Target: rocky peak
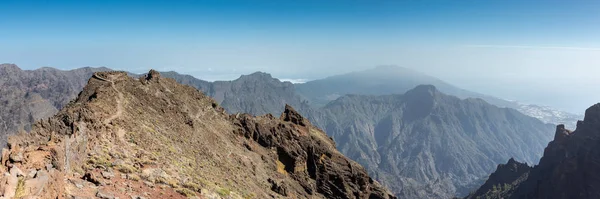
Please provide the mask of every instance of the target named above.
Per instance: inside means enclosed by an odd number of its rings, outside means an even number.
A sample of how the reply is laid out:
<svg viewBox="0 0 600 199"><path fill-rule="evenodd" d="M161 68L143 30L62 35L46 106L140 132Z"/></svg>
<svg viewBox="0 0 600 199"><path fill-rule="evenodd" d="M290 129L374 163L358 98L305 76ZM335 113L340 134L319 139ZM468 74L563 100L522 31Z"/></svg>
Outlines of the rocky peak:
<svg viewBox="0 0 600 199"><path fill-rule="evenodd" d="M514 165L518 163L515 159L511 157L507 163L506 165Z"/></svg>
<svg viewBox="0 0 600 199"><path fill-rule="evenodd" d="M563 124L559 124L561 125L557 125L555 134L554 139L555 141L560 142L564 141L566 138L572 134L572 131L565 129L565 125Z"/></svg>
<svg viewBox="0 0 600 199"><path fill-rule="evenodd" d="M146 76L146 80L149 80L160 78L160 73L158 71L151 69L153 70L150 70L148 74Z"/></svg>
<svg viewBox="0 0 600 199"><path fill-rule="evenodd" d="M430 98L438 94L439 92L434 85L419 85L414 88L410 90L405 93L405 96L409 96L413 97L413 96L417 98L424 97Z"/></svg>
<svg viewBox="0 0 600 199"><path fill-rule="evenodd" d="M502 164L498 166L498 169L501 170L504 168L505 168L512 172L519 172L520 169L522 174L524 170L528 170L531 168L526 164L528 163L522 163L517 161L513 158L510 158L508 162L506 164Z"/></svg>
<svg viewBox="0 0 600 199"><path fill-rule="evenodd" d="M406 103L407 109L404 114L409 118L416 119L422 118L430 114L433 110L441 96L439 92L433 85L419 85L413 89L406 92L403 96L404 102Z"/></svg>
<svg viewBox="0 0 600 199"><path fill-rule="evenodd" d="M287 81L283 82L276 78L272 77L272 75L268 73L262 72L254 72L254 73L247 75L243 75L239 78L235 80L234 81L234 82L238 82L245 83L252 82L258 85L266 85L280 87L285 87L290 90L288 91L293 91L294 87L293 83Z"/></svg>
<svg viewBox="0 0 600 199"><path fill-rule="evenodd" d="M600 126L600 103L596 104L587 109L585 113L584 122L587 124L595 124L595 126Z"/></svg>
<svg viewBox="0 0 600 199"><path fill-rule="evenodd" d="M600 131L597 130L600 129L600 103L593 105L587 109L586 108L584 119L583 121L578 121L576 126L578 127L576 129L572 134L578 133L580 137L600 137Z"/></svg>
<svg viewBox="0 0 600 199"><path fill-rule="evenodd" d="M0 72L6 73L9 72L9 73L12 72L21 71L21 70L17 65L13 64L0 64Z"/></svg>
<svg viewBox="0 0 600 199"><path fill-rule="evenodd" d="M512 192L512 188L513 184L521 178L525 174L529 172L532 168L525 163L521 163L517 161L512 158L505 164L499 164L495 172L491 174L484 184L477 190L473 193L466 197L469 198L479 198L484 195L490 196L497 199L499 195L505 194L508 192Z"/></svg>
<svg viewBox="0 0 600 199"><path fill-rule="evenodd" d="M301 115L291 106L287 104L285 105L285 109L280 118L284 121L291 122L298 125L303 126L307 126L309 123L307 119L306 119Z"/></svg>
<svg viewBox="0 0 600 199"><path fill-rule="evenodd" d="M248 75L244 75L240 76L239 80L273 80L274 78L268 73L262 72L258 71L260 72L255 72Z"/></svg>
<svg viewBox="0 0 600 199"><path fill-rule="evenodd" d="M20 68L16 65L14 64L3 63L5 64L0 64L0 68L14 68L12 69L16 68Z"/></svg>

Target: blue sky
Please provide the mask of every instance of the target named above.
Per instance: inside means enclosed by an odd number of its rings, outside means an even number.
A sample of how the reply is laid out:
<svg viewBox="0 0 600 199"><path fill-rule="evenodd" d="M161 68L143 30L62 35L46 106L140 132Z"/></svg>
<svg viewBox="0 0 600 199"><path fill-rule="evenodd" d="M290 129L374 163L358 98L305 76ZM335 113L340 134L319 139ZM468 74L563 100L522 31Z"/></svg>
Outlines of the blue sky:
<svg viewBox="0 0 600 199"><path fill-rule="evenodd" d="M464 88L500 97L553 106L574 112L582 112L584 108L600 100L600 94L589 94L600 82L594 75L600 73L600 1L479 0L441 1L328 0L324 1L261 0L211 1L189 0L163 1L49 1L1 0L0 8L0 62L14 63L25 69L33 69L45 66L67 69L89 66L101 66L138 72L144 72L151 68L162 70L173 70L209 80L230 79L259 70L271 73L280 78L311 79L383 65L397 65L415 69L438 77Z"/></svg>

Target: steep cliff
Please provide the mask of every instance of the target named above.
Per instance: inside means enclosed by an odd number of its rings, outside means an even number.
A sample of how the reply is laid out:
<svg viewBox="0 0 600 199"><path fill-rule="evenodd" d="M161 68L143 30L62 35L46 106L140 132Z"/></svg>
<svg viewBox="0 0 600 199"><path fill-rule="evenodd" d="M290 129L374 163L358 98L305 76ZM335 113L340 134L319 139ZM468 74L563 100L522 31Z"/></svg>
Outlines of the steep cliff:
<svg viewBox="0 0 600 199"><path fill-rule="evenodd" d="M544 154L539 163L528 172L523 174L512 183L513 187L509 191L503 192L496 196L506 198L516 198L520 199L529 198L547 198L551 199L555 198L559 199L576 198L600 198L600 160L600 104L596 104L586 110L584 120L577 123L577 128L575 131L565 130L564 125L558 125L555 133L554 140L550 142L544 151ZM474 194L472 198L482 198L491 197L488 194ZM490 192L488 188L483 187L476 193L483 193Z"/></svg>

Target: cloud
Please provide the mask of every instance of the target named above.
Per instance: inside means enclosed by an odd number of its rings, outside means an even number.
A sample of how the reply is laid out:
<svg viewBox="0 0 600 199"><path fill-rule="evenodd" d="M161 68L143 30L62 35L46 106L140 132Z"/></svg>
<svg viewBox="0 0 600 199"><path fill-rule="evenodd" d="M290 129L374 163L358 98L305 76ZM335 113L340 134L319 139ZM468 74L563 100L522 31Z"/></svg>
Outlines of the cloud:
<svg viewBox="0 0 600 199"><path fill-rule="evenodd" d="M561 46L537 46L517 45L466 45L463 47L478 48L502 48L523 49L527 49L548 50L565 50L584 51L600 51L600 48L584 47Z"/></svg>
<svg viewBox="0 0 600 199"><path fill-rule="evenodd" d="M279 80L283 82L287 81L290 82L294 84L299 84L304 83L308 81L307 79L281 79Z"/></svg>

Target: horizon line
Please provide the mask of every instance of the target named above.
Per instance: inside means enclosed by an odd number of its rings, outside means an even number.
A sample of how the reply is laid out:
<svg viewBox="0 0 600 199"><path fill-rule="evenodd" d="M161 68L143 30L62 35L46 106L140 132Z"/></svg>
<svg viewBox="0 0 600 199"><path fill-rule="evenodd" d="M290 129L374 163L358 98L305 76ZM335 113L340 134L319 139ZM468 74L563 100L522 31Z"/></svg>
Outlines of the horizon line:
<svg viewBox="0 0 600 199"><path fill-rule="evenodd" d="M527 49L540 49L561 50L568 50L587 51L600 51L600 48L586 47L563 46L538 46L518 45L463 45L463 47L480 48L506 48Z"/></svg>

